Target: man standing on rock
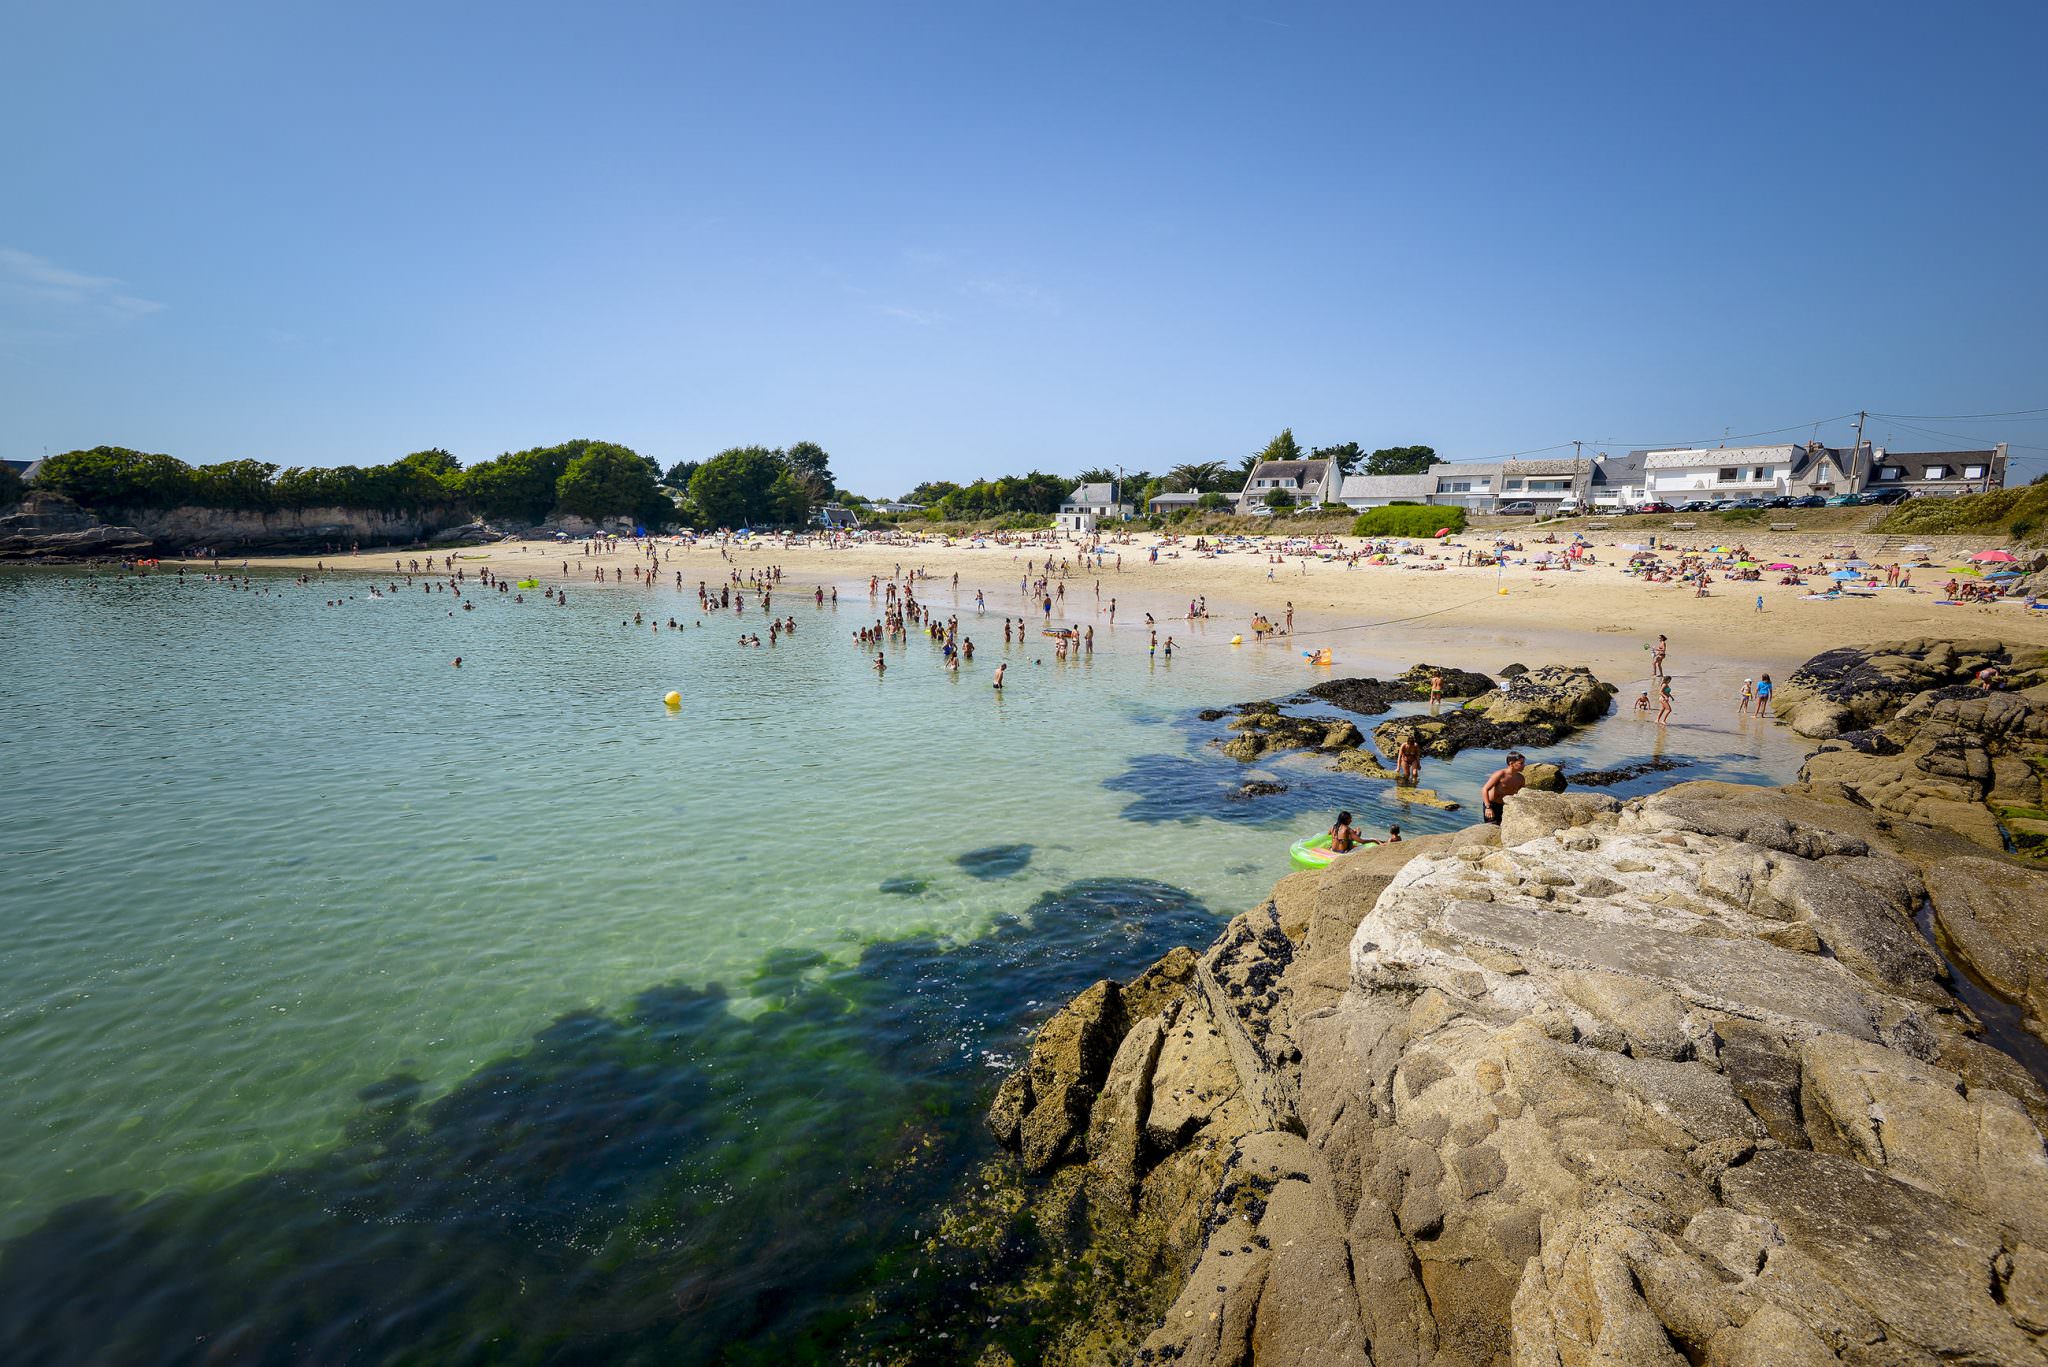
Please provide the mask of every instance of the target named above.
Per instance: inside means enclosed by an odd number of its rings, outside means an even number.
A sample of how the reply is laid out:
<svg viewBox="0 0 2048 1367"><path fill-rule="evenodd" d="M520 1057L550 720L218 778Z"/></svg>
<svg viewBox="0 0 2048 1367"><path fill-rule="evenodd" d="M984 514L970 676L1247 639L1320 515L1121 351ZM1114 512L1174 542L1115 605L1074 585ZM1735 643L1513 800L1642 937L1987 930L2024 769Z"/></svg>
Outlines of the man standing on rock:
<svg viewBox="0 0 2048 1367"><path fill-rule="evenodd" d="M1525 756L1518 751L1510 751L1505 758L1504 767L1493 772L1482 787L1481 798L1483 820L1490 824L1500 824L1506 798L1522 790L1526 782L1523 771L1526 763Z"/></svg>

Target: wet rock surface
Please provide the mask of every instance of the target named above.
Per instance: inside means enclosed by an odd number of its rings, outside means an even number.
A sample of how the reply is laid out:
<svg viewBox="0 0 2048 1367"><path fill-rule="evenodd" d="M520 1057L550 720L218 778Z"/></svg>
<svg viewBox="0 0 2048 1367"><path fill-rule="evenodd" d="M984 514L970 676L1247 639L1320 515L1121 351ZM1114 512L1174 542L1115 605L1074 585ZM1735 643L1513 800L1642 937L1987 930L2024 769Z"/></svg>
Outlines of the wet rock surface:
<svg viewBox="0 0 2048 1367"><path fill-rule="evenodd" d="M1794 729L1824 741L1801 770L1801 782L1813 789L1840 792L1883 816L1956 830L1989 852L2003 852L2008 843L2038 858L2048 859L2048 811L2043 808L2042 775L2048 772L2048 653L1987 640L1955 642L1917 640L1824 653L1796 671L1776 714ZM1995 668L1998 688L1979 687L1978 673Z"/></svg>
<svg viewBox="0 0 2048 1367"><path fill-rule="evenodd" d="M1419 663L1390 681L1367 677L1330 680L1307 689L1307 696L1354 713L1369 715L1384 713L1396 705L1429 699L1432 677L1441 677L1442 696L1449 699L1471 699L1493 690L1496 685L1490 677L1476 672Z"/></svg>
<svg viewBox="0 0 2048 1367"><path fill-rule="evenodd" d="M1444 708L1435 715L1399 717L1380 724L1374 731L1374 740L1382 754L1392 754L1412 735L1427 755L1449 759L1465 749L1546 746L1609 712L1616 689L1580 666L1545 665L1510 678L1496 690L1457 708Z"/></svg>
<svg viewBox="0 0 2048 1367"><path fill-rule="evenodd" d="M1991 945L1974 951L2016 996L2038 991L2035 963L2000 950L2035 931L2043 874L1975 853L1952 833L1888 820L1837 795L1691 783L1623 804L1601 794L1523 792L1500 825L1371 849L1283 881L1270 901L1233 920L1207 951L1161 971L1115 1040L1110 984L1098 984L1047 1027L1022 1076L1049 1078L1057 1132L1084 1138L1036 1148L1042 1175L1020 1209L1078 1230L1071 1254L1144 1269L1121 1313L1047 1349L1045 1362L1251 1363L1756 1364L2048 1361L2048 1149L2039 1126L2048 1093L1984 1038L1912 915L1931 896L1946 937ZM1023 1128L999 1102L997 1130L1023 1153ZM1067 1077L1100 1076L1093 1090L1061 1091Z"/></svg>

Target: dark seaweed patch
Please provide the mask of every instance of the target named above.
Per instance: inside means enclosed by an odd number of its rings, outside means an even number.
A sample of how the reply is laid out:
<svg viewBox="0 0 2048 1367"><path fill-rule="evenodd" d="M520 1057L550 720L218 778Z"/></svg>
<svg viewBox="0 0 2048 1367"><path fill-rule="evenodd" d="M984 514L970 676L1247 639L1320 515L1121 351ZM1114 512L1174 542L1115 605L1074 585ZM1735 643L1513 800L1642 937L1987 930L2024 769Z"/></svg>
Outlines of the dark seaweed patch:
<svg viewBox="0 0 2048 1367"><path fill-rule="evenodd" d="M432 1101L409 1075L365 1087L336 1147L311 1160L203 1193L102 1197L67 1205L0 1250L0 1360L129 1362L654 1361L690 1364L839 1361L850 1342L892 1361L912 1361L936 1326L968 1338L959 1310L969 1288L900 1275L918 1256L918 1223L990 1148L977 1120L996 1075L982 1063L990 1050L1017 1050L1029 1026L1098 976L1129 977L1174 943L1205 943L1220 919L1180 889L1141 880L1087 880L1047 894L976 941L953 947L923 937L873 944L849 967L797 950L773 954L744 988L769 1010L735 1015L724 991L669 984L646 990L622 1013L573 1012Z"/></svg>
<svg viewBox="0 0 2048 1367"><path fill-rule="evenodd" d="M927 880L910 877L894 877L883 880L878 886L878 891L884 894L902 896L916 896L926 891L928 887Z"/></svg>
<svg viewBox="0 0 2048 1367"><path fill-rule="evenodd" d="M987 847L967 852L958 857L956 862L961 869L973 877L990 880L1008 877L1023 871L1030 864L1035 848L1027 843Z"/></svg>

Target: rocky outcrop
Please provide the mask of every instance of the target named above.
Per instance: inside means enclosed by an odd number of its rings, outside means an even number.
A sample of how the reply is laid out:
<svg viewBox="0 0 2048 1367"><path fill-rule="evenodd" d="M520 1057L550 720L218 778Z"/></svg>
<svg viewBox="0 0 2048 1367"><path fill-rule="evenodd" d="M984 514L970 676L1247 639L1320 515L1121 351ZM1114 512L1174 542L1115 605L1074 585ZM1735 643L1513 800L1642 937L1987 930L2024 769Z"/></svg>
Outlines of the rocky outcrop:
<svg viewBox="0 0 2048 1367"><path fill-rule="evenodd" d="M1826 653L1794 673L1796 697L1779 707L1779 716L1804 733L1828 738L1802 769L1801 781L1810 787L1845 794L1882 815L1957 830L1989 851L2004 851L2008 842L2048 857L2048 811L2043 811L2041 775L2048 766L2048 653L2010 648L1997 641L1943 642L1923 640ZM1998 670L2003 689L1989 691L1966 681L1988 666Z"/></svg>
<svg viewBox="0 0 2048 1367"><path fill-rule="evenodd" d="M1496 690L1456 708L1433 715L1401 717L1379 724L1373 737L1382 754L1391 754L1411 735L1428 755L1447 759L1468 748L1505 748L1548 745L1608 713L1616 690L1580 666L1545 665L1511 677Z"/></svg>
<svg viewBox="0 0 2048 1367"><path fill-rule="evenodd" d="M0 519L0 557L69 557L151 553L166 556L205 550L224 554L315 552L359 544L364 547L417 544L451 527L469 524L468 515L450 507L395 514L359 509L323 508L248 512L189 507L125 512L117 522L102 518L61 495L39 490L26 496L17 511Z"/></svg>
<svg viewBox="0 0 2048 1367"><path fill-rule="evenodd" d="M2011 1058L1988 1046L1912 916L1930 894L1949 941L2040 939L2037 874L1971 853L1955 836L1805 793L1695 783L1622 805L1601 794L1522 792L1501 825L1374 848L1284 880L1268 903L1234 920L1205 954L1162 963L1128 988L1099 983L1050 1025L998 1108L997 1132L1043 1174L1024 1204L1092 1232L1069 1251L1085 1265L1113 1237L1120 1268L1147 1268L1146 1290L1117 1302L1138 1324L1105 1323L1049 1346L1045 1362L1566 1364L2048 1362L2048 1092ZM1993 966L2016 996L2040 983L2029 961ZM1049 1141L1025 1139L1042 1108Z"/></svg>
<svg viewBox="0 0 2048 1367"><path fill-rule="evenodd" d="M1238 734L1221 743L1223 753L1246 763L1277 752L1307 749L1334 753L1355 749L1363 740L1356 726L1347 721L1285 715L1276 711L1248 711L1228 724Z"/></svg>
<svg viewBox="0 0 2048 1367"><path fill-rule="evenodd" d="M1442 679L1442 697L1450 699L1471 699L1491 691L1496 687L1491 677L1476 672L1418 663L1393 680L1370 678L1333 679L1307 689L1307 695L1351 712L1367 715L1383 713L1400 704L1428 700L1432 678Z"/></svg>
<svg viewBox="0 0 2048 1367"><path fill-rule="evenodd" d="M1846 732L1872 727L1890 718L1912 697L1926 691L1970 682L1983 667L2011 665L2011 654L2002 641L1985 639L1955 641L1932 638L1918 638L1866 647L1846 647L1828 651L1809 659L1778 687L1773 700L1774 715L1801 734L1816 738L1833 738Z"/></svg>

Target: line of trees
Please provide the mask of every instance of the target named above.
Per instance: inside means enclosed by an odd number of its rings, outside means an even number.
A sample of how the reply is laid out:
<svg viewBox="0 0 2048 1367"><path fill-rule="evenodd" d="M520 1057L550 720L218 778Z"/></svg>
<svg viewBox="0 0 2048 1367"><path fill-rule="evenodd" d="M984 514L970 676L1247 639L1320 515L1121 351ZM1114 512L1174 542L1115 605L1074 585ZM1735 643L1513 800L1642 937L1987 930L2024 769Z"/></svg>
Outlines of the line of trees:
<svg viewBox="0 0 2048 1367"><path fill-rule="evenodd" d="M704 461L680 460L667 467L621 444L584 439L501 454L465 468L445 449L424 449L382 466L286 467L250 459L192 466L172 456L109 446L67 452L44 461L34 483L106 513L187 506L254 512L333 507L416 514L432 509L467 509L492 519L531 524L567 513L593 520L624 516L651 527L681 523L706 527L801 525L826 501L865 506L869 501L836 486L826 449L807 440L783 448L754 445L729 448ZM936 521L1049 517L1080 483L1117 483L1124 501L1139 507L1163 492L1202 491L1205 507L1227 508L1261 460L1331 459L1346 473L1393 474L1425 472L1438 456L1426 444L1365 450L1356 441L1304 451L1288 428L1238 463L1208 461L1179 464L1163 473L1087 468L1071 478L1035 471L963 483L925 481L902 497ZM19 476L0 466L0 507L12 506L22 491Z"/></svg>

